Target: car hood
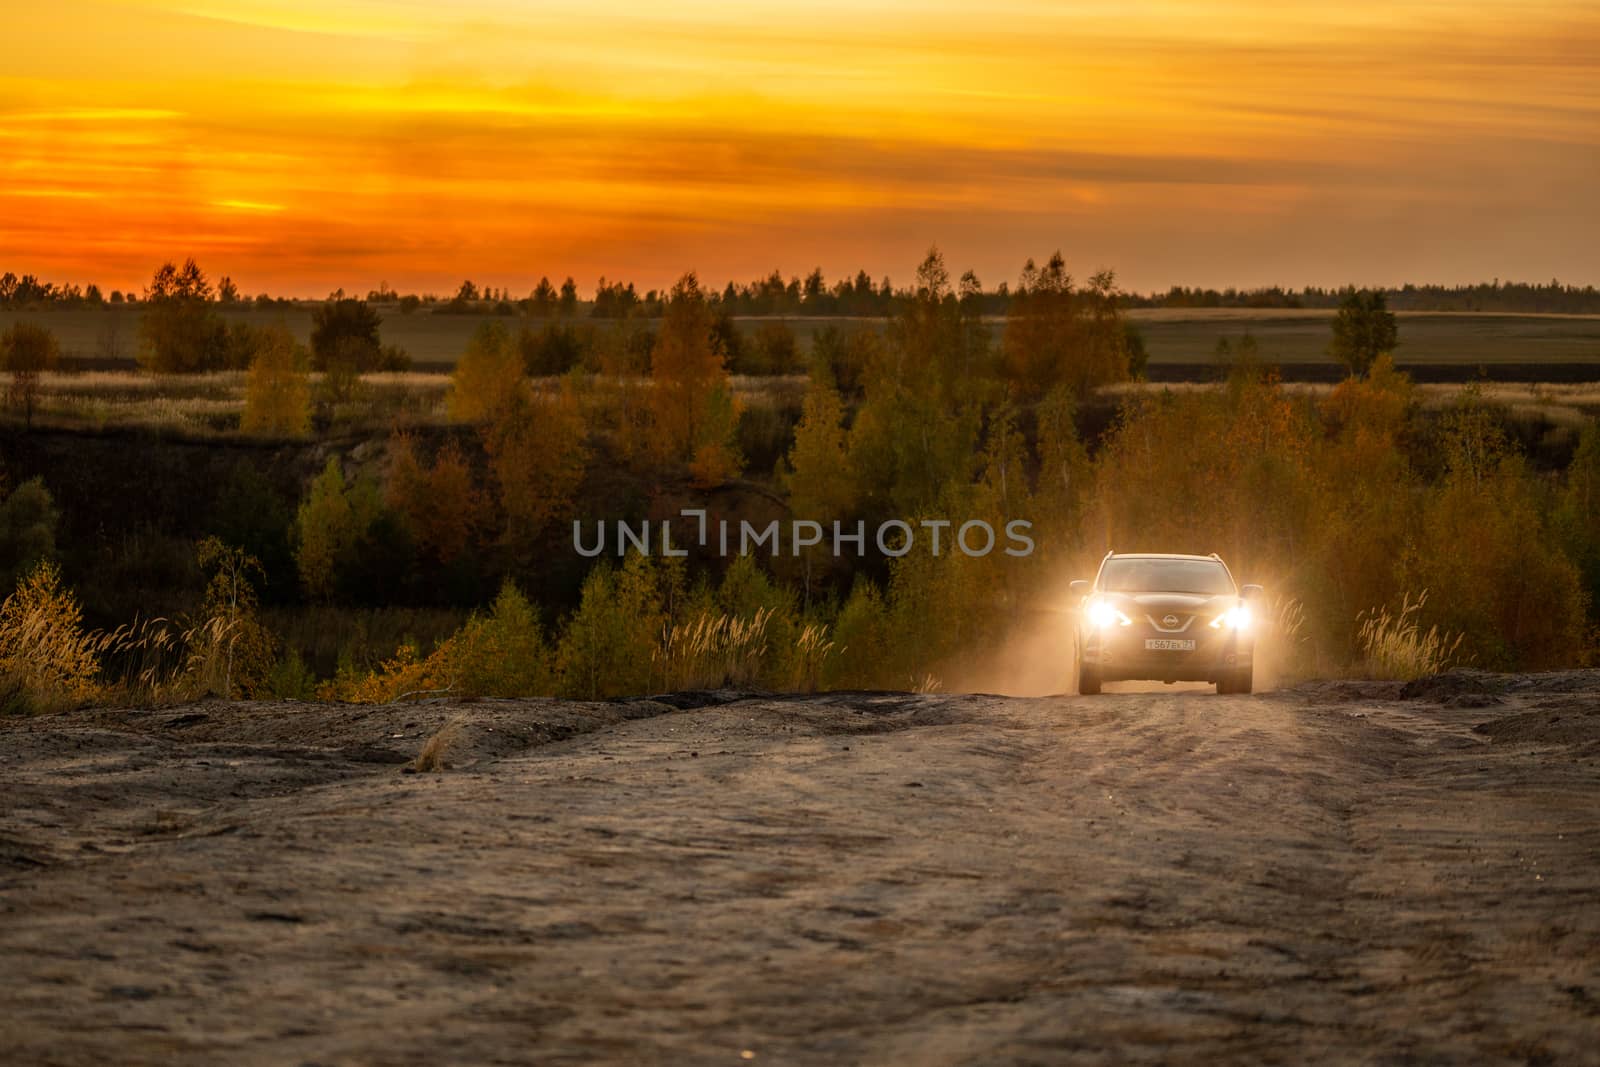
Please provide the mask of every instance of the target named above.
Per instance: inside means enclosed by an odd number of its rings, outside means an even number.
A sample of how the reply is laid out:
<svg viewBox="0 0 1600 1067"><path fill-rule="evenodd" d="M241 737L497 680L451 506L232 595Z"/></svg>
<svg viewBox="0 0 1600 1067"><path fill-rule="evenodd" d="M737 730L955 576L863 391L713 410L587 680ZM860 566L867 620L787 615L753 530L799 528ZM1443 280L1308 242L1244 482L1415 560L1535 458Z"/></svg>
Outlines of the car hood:
<svg viewBox="0 0 1600 1067"><path fill-rule="evenodd" d="M1159 617L1164 614L1212 616L1220 614L1239 602L1239 597L1231 594L1217 595L1194 594L1173 592L1154 592L1150 593L1105 593L1099 595L1128 615L1147 614Z"/></svg>

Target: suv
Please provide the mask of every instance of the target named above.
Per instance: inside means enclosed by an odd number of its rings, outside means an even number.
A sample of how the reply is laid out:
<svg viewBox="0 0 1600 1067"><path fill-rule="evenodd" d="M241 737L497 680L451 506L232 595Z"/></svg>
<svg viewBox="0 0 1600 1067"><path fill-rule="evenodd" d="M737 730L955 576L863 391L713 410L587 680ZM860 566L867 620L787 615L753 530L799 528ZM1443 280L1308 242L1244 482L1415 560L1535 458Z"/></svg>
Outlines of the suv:
<svg viewBox="0 0 1600 1067"><path fill-rule="evenodd" d="M1072 581L1072 594L1080 599L1076 636L1079 692L1086 695L1099 694L1103 682L1119 680L1202 681L1215 683L1219 694L1248 694L1252 691L1254 642L1252 604L1263 592L1259 585L1238 586L1218 555L1120 554L1107 553L1093 582Z"/></svg>

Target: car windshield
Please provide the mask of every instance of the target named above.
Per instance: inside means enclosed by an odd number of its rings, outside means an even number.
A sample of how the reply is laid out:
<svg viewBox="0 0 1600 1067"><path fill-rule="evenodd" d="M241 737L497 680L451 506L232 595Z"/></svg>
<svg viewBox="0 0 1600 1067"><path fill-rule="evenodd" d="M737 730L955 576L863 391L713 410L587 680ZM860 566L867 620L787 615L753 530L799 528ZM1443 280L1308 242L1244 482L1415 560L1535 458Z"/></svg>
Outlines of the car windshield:
<svg viewBox="0 0 1600 1067"><path fill-rule="evenodd" d="M1206 595L1226 595L1236 592L1233 583L1225 567L1219 561L1157 558L1111 558L1104 563L1098 585L1102 591L1136 593L1173 592Z"/></svg>

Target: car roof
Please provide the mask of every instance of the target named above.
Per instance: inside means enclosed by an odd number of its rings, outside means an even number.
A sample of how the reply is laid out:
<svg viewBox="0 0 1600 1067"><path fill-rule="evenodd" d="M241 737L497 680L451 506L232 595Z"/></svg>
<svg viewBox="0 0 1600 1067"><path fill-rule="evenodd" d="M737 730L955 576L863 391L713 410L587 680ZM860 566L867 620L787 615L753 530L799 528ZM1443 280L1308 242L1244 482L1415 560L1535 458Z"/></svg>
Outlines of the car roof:
<svg viewBox="0 0 1600 1067"><path fill-rule="evenodd" d="M1221 563L1220 557L1212 555L1201 555L1170 553L1110 553L1107 558L1124 559L1161 559L1184 560Z"/></svg>

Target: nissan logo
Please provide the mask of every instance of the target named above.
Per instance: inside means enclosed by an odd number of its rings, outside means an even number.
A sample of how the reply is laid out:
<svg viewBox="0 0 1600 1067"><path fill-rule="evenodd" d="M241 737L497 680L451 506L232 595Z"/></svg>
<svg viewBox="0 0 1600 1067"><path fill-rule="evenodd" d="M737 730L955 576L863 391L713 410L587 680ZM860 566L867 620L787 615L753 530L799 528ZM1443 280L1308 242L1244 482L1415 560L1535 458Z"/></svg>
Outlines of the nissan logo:
<svg viewBox="0 0 1600 1067"><path fill-rule="evenodd" d="M1163 620L1163 624L1168 627L1174 627L1178 625L1179 619L1175 614L1167 614Z"/></svg>

